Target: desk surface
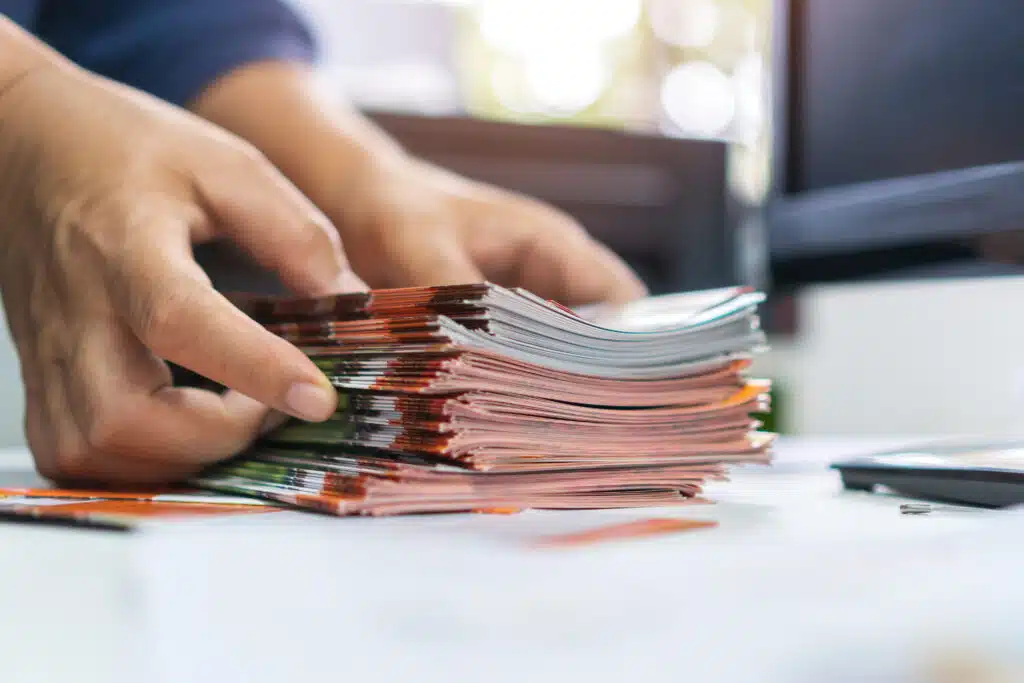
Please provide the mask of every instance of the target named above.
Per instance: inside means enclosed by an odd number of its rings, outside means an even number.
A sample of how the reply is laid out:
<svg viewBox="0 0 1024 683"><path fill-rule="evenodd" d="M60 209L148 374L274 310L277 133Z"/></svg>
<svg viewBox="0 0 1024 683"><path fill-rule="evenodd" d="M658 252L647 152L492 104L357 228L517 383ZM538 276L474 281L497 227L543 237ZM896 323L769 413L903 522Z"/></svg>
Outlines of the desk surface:
<svg viewBox="0 0 1024 683"><path fill-rule="evenodd" d="M138 534L115 534L0 525L0 589L5 617L0 620L0 661L18 682L53 681L274 681L346 677L363 681L489 681L572 680L758 681L792 683L873 680L931 682L919 672L957 646L1024 672L1024 625L1021 621L1024 514L948 508L919 518L899 514L900 498L841 491L837 477L824 466L833 459L907 441L819 439L783 442L774 469L742 471L708 491L717 504L664 511L531 512L512 516L458 516L339 520L299 514L159 526ZM667 515L716 519L719 529L570 550L538 551L528 544L542 534L590 528L612 521ZM0 452L0 466L25 466L26 454Z"/></svg>

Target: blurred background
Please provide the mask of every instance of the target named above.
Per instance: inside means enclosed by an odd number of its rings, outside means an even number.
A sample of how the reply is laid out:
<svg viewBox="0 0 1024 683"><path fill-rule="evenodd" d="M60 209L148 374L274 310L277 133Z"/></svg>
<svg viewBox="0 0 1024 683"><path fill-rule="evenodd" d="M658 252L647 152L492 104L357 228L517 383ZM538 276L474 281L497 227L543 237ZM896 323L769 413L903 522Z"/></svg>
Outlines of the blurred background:
<svg viewBox="0 0 1024 683"><path fill-rule="evenodd" d="M1013 0L465 0L291 0L318 32L325 55L319 75L324 90L350 98L414 152L461 173L540 197L567 210L635 267L655 293L744 284L771 292L765 316L773 350L759 360L758 371L777 382L775 428L787 434L1017 434L1024 405L1024 280L1017 265L1024 250L1014 231L1024 227L1024 77L1024 29ZM10 380L0 385L0 445L22 443L20 385ZM0 377L17 377L13 351L0 342Z"/></svg>
<svg viewBox="0 0 1024 683"><path fill-rule="evenodd" d="M327 46L324 80L331 87L341 87L355 102L367 108L413 114L438 115L467 114L476 118L533 123L555 122L703 137L738 137L755 144L765 120L763 89L771 0L415 0L291 0L312 17Z"/></svg>

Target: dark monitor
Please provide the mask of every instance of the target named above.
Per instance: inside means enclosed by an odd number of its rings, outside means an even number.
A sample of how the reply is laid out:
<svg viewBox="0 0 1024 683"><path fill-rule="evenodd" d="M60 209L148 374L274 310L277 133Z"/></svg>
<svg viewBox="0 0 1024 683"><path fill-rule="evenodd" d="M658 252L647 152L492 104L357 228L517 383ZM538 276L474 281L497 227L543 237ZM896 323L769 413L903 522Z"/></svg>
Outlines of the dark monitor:
<svg viewBox="0 0 1024 683"><path fill-rule="evenodd" d="M1024 229L1024 8L1018 0L776 0L774 32L774 124L771 189L767 212L769 245L776 280L827 279L866 270L971 256L974 239L988 233Z"/></svg>

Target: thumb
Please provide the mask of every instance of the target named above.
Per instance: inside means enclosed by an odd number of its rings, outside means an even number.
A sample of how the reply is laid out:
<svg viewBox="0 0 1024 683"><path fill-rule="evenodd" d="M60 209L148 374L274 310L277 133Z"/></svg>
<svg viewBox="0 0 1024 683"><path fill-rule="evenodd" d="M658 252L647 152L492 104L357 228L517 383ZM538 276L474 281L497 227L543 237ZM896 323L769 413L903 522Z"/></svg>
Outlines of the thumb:
<svg viewBox="0 0 1024 683"><path fill-rule="evenodd" d="M214 172L199 178L198 185L213 219L217 222L218 233L230 239L255 259L258 264L276 273L287 287L298 295L317 296L335 293L366 290L367 286L353 271L344 252L336 229L321 211L280 173L256 152L241 155L241 160L232 163L230 172Z"/></svg>

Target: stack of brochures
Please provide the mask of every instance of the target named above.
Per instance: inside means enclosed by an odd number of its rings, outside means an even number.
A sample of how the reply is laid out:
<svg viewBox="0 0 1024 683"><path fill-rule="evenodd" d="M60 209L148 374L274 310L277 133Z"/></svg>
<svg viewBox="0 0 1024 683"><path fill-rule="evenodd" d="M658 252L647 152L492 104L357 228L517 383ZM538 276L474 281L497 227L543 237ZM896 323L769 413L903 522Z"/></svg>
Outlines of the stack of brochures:
<svg viewBox="0 0 1024 683"><path fill-rule="evenodd" d="M486 284L383 290L318 299L238 298L236 304L271 331L301 348L327 375L340 393L339 410L325 423L292 422L271 433L243 455L205 472L195 483L209 489L259 497L345 516L530 508L603 508L671 505L697 501L704 481L723 478L730 463L768 463L773 435L760 432L752 415L768 411L769 382L747 377L752 357L765 342L756 314L763 295L742 287L655 297L620 306L599 306L573 311L525 292Z"/></svg>

